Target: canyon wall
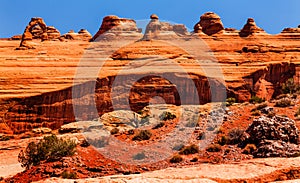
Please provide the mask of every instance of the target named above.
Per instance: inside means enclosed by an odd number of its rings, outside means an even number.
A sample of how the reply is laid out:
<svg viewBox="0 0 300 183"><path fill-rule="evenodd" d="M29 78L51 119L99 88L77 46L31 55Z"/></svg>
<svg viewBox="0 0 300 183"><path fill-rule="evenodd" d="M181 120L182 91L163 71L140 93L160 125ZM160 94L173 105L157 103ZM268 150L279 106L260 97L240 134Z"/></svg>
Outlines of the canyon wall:
<svg viewBox="0 0 300 183"><path fill-rule="evenodd" d="M116 88L125 86L113 85L116 76L99 79L95 82L92 81L62 90L53 92L46 93L41 95L16 100L15 105L11 107L5 115L5 123L16 133L20 133L25 132L37 127L48 127L54 129L58 129L62 124L75 121L73 105L80 105L80 119L76 115L78 120L95 120L95 116L97 117L114 110L118 110L127 109L126 102L121 102L128 99L131 110L137 112L147 106L153 97L161 97L165 103L177 105L188 104L192 104L196 105L203 104L210 102L213 96L214 101L222 101L226 98L225 94L216 92L212 93L209 89L211 84L226 90L224 85L216 80L211 80L209 84L208 78L199 75L191 74L193 77L192 82L187 82L190 78L181 77L173 73L165 77L153 76L144 77L136 75L142 78L130 88L129 98L125 95L117 95L112 99L112 87ZM127 82L133 77L124 75L118 77L120 83ZM90 108L96 105L98 114L93 114ZM176 81L176 85L165 79L171 77ZM72 91L76 91L76 96L72 95ZM113 107L112 100L116 101ZM94 90L90 86L94 86Z"/></svg>

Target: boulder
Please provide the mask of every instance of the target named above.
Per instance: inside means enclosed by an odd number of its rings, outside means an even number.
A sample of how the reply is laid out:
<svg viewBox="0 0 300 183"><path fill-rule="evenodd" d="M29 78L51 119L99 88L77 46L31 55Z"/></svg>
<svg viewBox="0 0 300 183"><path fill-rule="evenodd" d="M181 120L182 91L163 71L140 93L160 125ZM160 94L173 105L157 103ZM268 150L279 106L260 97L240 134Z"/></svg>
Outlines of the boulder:
<svg viewBox="0 0 300 183"><path fill-rule="evenodd" d="M102 127L103 125L97 121L82 121L78 122L75 122L66 124L61 126L59 130L60 133L76 133L84 131L88 131L92 129L102 129Z"/></svg>
<svg viewBox="0 0 300 183"><path fill-rule="evenodd" d="M159 17L155 14L152 14L150 17L150 19L157 19L158 21Z"/></svg>
<svg viewBox="0 0 300 183"><path fill-rule="evenodd" d="M52 132L52 129L43 127L39 128L32 129L32 132L38 134L48 134Z"/></svg>
<svg viewBox="0 0 300 183"><path fill-rule="evenodd" d="M253 18L248 18L247 22L241 30L239 34L242 37L247 37L251 35L253 35L259 33L265 33L265 31L256 25L256 24Z"/></svg>
<svg viewBox="0 0 300 183"><path fill-rule="evenodd" d="M293 156L300 153L300 149L298 145L299 143L299 132L294 121L286 117L276 116L272 118L268 118L264 116L262 116L254 120L252 124L248 128L244 136L248 136L243 142L243 146L248 143L256 145L257 149L253 154L256 157L288 157Z"/></svg>
<svg viewBox="0 0 300 183"><path fill-rule="evenodd" d="M141 32L137 27L136 23L133 19L119 18L120 17L113 15L108 16L104 17L100 28L98 32L93 36L92 41L94 41L106 39L118 39L122 38L123 39L130 38L137 39L141 37L142 36Z"/></svg>
<svg viewBox="0 0 300 183"><path fill-rule="evenodd" d="M216 14L212 12L207 12L200 17L200 21L194 26L194 32L197 33L201 32L201 31L210 36L211 35L222 32L224 29L224 27L220 17Z"/></svg>

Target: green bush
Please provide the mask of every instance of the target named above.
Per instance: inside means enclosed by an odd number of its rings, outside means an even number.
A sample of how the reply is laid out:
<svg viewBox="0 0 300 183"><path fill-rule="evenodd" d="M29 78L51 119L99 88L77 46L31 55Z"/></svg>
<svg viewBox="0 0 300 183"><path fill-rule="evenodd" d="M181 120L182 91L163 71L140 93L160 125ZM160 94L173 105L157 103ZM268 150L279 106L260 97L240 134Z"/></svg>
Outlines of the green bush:
<svg viewBox="0 0 300 183"><path fill-rule="evenodd" d="M73 141L68 139L66 140L59 138L54 135L50 135L52 136L47 136L43 138L43 139L36 143L33 142L29 143L24 152L22 149L18 156L18 160L21 164L23 168L24 167L29 170L31 166L35 166L39 164L40 164L41 161L55 161L59 160L63 157L70 156L72 156L75 152L76 143Z"/></svg>
<svg viewBox="0 0 300 183"><path fill-rule="evenodd" d="M211 152L220 152L222 148L221 145L217 144L213 144L209 145L206 149L206 151Z"/></svg>
<svg viewBox="0 0 300 183"><path fill-rule="evenodd" d="M151 116L146 115L148 116L143 116L141 119L141 123L142 125L147 124L149 123L150 117Z"/></svg>
<svg viewBox="0 0 300 183"><path fill-rule="evenodd" d="M136 141L149 140L151 138L152 134L150 131L146 130L143 130L141 131L136 135L133 137L133 140Z"/></svg>
<svg viewBox="0 0 300 183"><path fill-rule="evenodd" d="M110 131L111 135L114 135L119 133L119 129L118 128L114 128Z"/></svg>
<svg viewBox="0 0 300 183"><path fill-rule="evenodd" d="M261 110L267 107L268 106L267 103L261 103L263 104L259 104L256 108L256 110Z"/></svg>
<svg viewBox="0 0 300 183"><path fill-rule="evenodd" d="M255 103L261 103L265 101L265 100L257 96L252 96L249 101L249 102L254 104Z"/></svg>
<svg viewBox="0 0 300 183"><path fill-rule="evenodd" d="M234 98L227 98L226 101L226 106L230 106L234 104L235 102L236 104L236 99Z"/></svg>
<svg viewBox="0 0 300 183"><path fill-rule="evenodd" d="M77 177L78 177L76 173L64 171L61 175L62 178L65 179L77 179Z"/></svg>
<svg viewBox="0 0 300 183"><path fill-rule="evenodd" d="M161 122L157 124L151 129L158 129L164 126L166 124L163 122Z"/></svg>
<svg viewBox="0 0 300 183"><path fill-rule="evenodd" d="M0 141L7 141L11 139L11 137L9 136L1 136L0 139Z"/></svg>
<svg viewBox="0 0 300 183"><path fill-rule="evenodd" d="M251 115L254 116L260 116L261 114L261 112L259 110L255 110L251 112Z"/></svg>
<svg viewBox="0 0 300 183"><path fill-rule="evenodd" d="M222 146L226 145L228 142L228 138L226 136L222 136L218 141L218 145L219 144Z"/></svg>
<svg viewBox="0 0 300 183"><path fill-rule="evenodd" d="M144 152L140 152L142 153L139 153L133 156L132 158L135 160L141 160L146 158L146 156Z"/></svg>
<svg viewBox="0 0 300 183"><path fill-rule="evenodd" d="M183 159L180 155L175 155L170 159L170 163L178 163L184 160Z"/></svg>
<svg viewBox="0 0 300 183"><path fill-rule="evenodd" d="M278 107L286 107L291 106L292 102L291 99L287 98L281 98L283 99L278 99L280 100L276 101L275 106Z"/></svg>
<svg viewBox="0 0 300 183"><path fill-rule="evenodd" d="M176 115L173 114L169 112L163 112L159 117L160 119L164 121L171 120L176 118Z"/></svg>
<svg viewBox="0 0 300 183"><path fill-rule="evenodd" d="M282 92L285 94L292 94L298 92L300 90L300 86L299 85L295 83L293 78L288 79L283 85L282 83Z"/></svg>
<svg viewBox="0 0 300 183"><path fill-rule="evenodd" d="M180 150L179 154L187 155L191 154L195 154L199 152L199 149L197 145L193 144L192 145L184 147Z"/></svg>
<svg viewBox="0 0 300 183"><path fill-rule="evenodd" d="M245 131L237 128L233 128L235 129L230 130L227 136L227 140L228 138L227 143L230 144L237 144L241 142L241 137L243 136L244 132Z"/></svg>

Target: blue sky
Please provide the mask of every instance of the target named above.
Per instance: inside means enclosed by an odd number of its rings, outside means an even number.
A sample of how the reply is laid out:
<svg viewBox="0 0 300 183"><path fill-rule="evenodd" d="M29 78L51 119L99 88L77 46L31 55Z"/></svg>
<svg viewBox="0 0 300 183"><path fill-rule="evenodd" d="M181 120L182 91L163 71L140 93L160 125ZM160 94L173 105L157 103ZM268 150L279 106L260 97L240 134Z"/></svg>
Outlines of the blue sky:
<svg viewBox="0 0 300 183"><path fill-rule="evenodd" d="M253 17L258 25L268 32L273 34L278 33L285 27L297 27L300 23L300 0L230 0L134 0L41 0L0 0L0 37L9 37L16 34L22 34L31 17L43 17L47 25L52 25L59 29L61 33L65 33L72 29L76 31L82 28L86 28L93 34L97 32L104 16L113 14L121 17L132 18L137 20L146 19L153 13L158 14L161 19L184 24L189 28L193 28L194 24L198 22L200 17L204 12L211 11L215 12L220 15L225 27L229 27L241 29L248 17Z"/></svg>

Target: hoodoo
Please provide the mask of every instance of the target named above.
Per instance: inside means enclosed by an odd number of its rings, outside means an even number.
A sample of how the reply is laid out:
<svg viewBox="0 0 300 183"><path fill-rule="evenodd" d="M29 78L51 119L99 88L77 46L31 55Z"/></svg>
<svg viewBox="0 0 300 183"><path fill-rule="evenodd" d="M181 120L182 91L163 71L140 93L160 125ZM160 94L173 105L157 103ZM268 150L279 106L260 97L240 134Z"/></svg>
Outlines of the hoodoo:
<svg viewBox="0 0 300 183"><path fill-rule="evenodd" d="M265 33L265 31L261 28L257 26L253 18L248 18L247 22L244 26L242 30L241 30L239 34L240 34L241 37L248 37L248 36L260 33Z"/></svg>
<svg viewBox="0 0 300 183"><path fill-rule="evenodd" d="M215 13L211 12L207 12L200 17L200 21L194 26L194 32L197 33L201 32L202 30L205 34L210 35L211 35L222 32L224 29L223 23L222 22L220 16Z"/></svg>

